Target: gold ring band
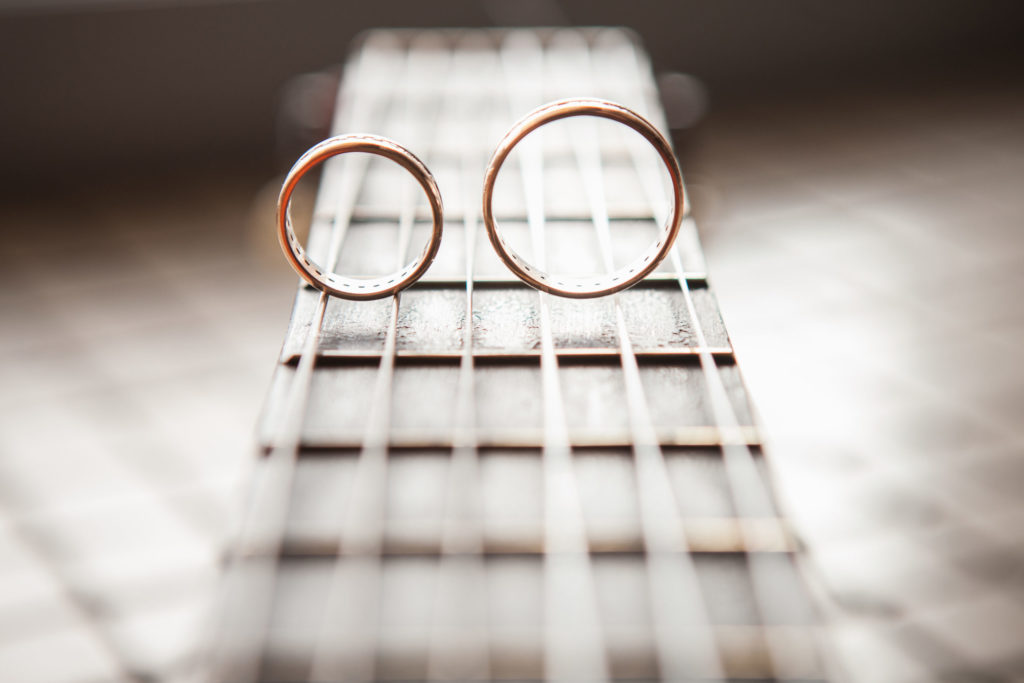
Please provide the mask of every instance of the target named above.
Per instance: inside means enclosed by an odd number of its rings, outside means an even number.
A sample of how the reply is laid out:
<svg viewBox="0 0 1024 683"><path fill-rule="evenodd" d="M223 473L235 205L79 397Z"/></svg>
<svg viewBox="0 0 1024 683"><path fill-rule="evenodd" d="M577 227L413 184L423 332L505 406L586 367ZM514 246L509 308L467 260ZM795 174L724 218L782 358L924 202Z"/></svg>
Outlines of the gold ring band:
<svg viewBox="0 0 1024 683"><path fill-rule="evenodd" d="M669 252L679 231L685 209L685 195L681 173L670 144L654 125L638 114L620 104L598 99L574 98L549 103L534 110L518 121L500 142L487 167L484 178L482 215L491 243L504 263L522 280L536 289L560 296L574 298L591 298L611 294L634 285L653 271ZM654 148L669 171L673 190L673 210L657 240L634 261L611 274L587 277L555 277L528 263L511 248L499 232L492 207L495 182L499 171L514 147L527 135L546 123L579 115L597 116L625 124L643 136Z"/></svg>
<svg viewBox="0 0 1024 683"><path fill-rule="evenodd" d="M388 139L367 134L352 134L333 137L317 144L300 157L287 174L280 193L277 206L277 224L279 241L291 265L304 280L314 287L334 296L355 300L366 300L382 298L395 294L419 279L432 264L440 246L443 228L443 206L440 192L433 176L424 164L407 149ZM295 235L290 214L291 196L298 182L311 168L333 156L351 152L371 153L394 161L412 174L427 195L433 217L433 228L428 242L421 255L398 272L374 278L352 278L330 272L310 259Z"/></svg>

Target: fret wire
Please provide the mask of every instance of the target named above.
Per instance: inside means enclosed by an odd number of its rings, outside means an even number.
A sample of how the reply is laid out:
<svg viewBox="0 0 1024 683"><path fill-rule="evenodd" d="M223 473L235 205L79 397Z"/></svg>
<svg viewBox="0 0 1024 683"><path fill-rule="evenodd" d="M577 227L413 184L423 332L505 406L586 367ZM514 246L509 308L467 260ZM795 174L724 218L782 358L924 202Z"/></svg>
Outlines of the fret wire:
<svg viewBox="0 0 1024 683"><path fill-rule="evenodd" d="M648 580L648 596L654 623L655 643L661 677L663 681L725 680L724 669L711 627L710 617L693 560L692 551L674 494L669 484L669 474L650 413L624 315L620 293L612 294L631 432L634 440L633 450ZM599 249L606 271L610 274L615 272L598 129L592 118L580 117L569 132L589 203ZM589 90L594 87L589 50L578 50L580 59L574 74L584 74Z"/></svg>
<svg viewBox="0 0 1024 683"><path fill-rule="evenodd" d="M379 359L382 354L380 350L340 349L324 349L319 352L318 359L322 364L338 366L349 363ZM475 358L493 361L508 361L513 362L531 360L539 357L542 352L538 349L485 349L475 352ZM463 354L462 350L432 350L398 349L396 354L399 359L409 359L444 362L460 359ZM597 360L619 355L619 350L609 347L582 347L580 348L555 348L555 354L559 357L588 360ZM695 347L634 349L634 353L637 357L682 360L696 357L701 351ZM726 347L712 347L707 351L714 356L732 358L732 350ZM300 354L289 354L281 359L283 363L293 365L297 363Z"/></svg>
<svg viewBox="0 0 1024 683"><path fill-rule="evenodd" d="M608 681L609 674L588 545L573 463L553 341L548 294L538 291L542 354L540 359L544 410L544 447L541 458L544 475L545 581L545 678L549 681ZM512 117L518 117L541 102L531 101L530 95L536 96L534 78L548 76L543 70L543 50L531 35L511 32L502 46L502 60ZM543 178L542 148L524 140L518 149L535 263L545 269ZM541 68L531 74L529 66Z"/></svg>
<svg viewBox="0 0 1024 683"><path fill-rule="evenodd" d="M427 666L427 680L486 680L491 678L486 609L486 566L483 554L484 542L481 516L479 455L475 429L473 332L473 309L476 233L479 228L473 190L477 186L478 164L484 162L488 140L465 142L461 152L462 211L466 276L465 285L466 300L462 351L460 362L451 457L445 493L445 507L441 541L438 580ZM452 114L462 119L473 112L472 100L468 98L455 102ZM458 594L468 590L476 592L478 600L466 599ZM468 63L455 64L456 79L461 68L471 68ZM449 608L448 623L442 623L446 601ZM443 631L445 626L459 633L458 639Z"/></svg>
<svg viewBox="0 0 1024 683"><path fill-rule="evenodd" d="M318 353L318 361L322 364L338 366L349 363L356 363L379 359L382 354L382 350L368 349L321 349ZM492 348L475 351L474 358L495 361L508 361L512 362L532 360L539 357L542 352L538 349L500 349ZM409 359L444 362L461 359L464 351L453 349L424 350L414 349L398 349L396 354L399 359ZM675 348L658 348L634 349L634 354L638 357L680 360L695 358L701 350L696 347L677 347ZM555 354L559 357L570 357L576 359L596 360L618 355L619 351L611 347L581 347L577 348L555 348ZM707 351L717 357L732 358L732 350L727 347L712 347ZM284 355L280 362L290 365L297 365L301 352Z"/></svg>
<svg viewBox="0 0 1024 683"><path fill-rule="evenodd" d="M218 643L213 654L214 680L254 681L259 677L264 649L269 637L277 576L279 551L283 542L304 418L306 413L321 330L329 298L326 293L320 292L308 326L297 366L287 393L283 419L274 430L275 439L264 459L257 466L246 511L229 557L231 568L217 618L222 621L228 614L241 615L231 627L223 623L219 629L224 642ZM333 213L331 242L326 268L334 270L348 228L356 197L364 179L367 166L363 164L349 169L338 206ZM352 121L365 114L364 108L352 112ZM365 77L365 64L361 64L356 78ZM344 84L339 90L339 101L348 92ZM255 558L249 556L254 548L256 552Z"/></svg>
<svg viewBox="0 0 1024 683"><path fill-rule="evenodd" d="M689 552L694 554L741 553L744 549L737 519L731 515L723 517L688 518L685 522L688 538L670 537L668 533L661 534L674 552ZM542 535L538 533L529 537L520 537L514 540L486 539L478 551L465 551L462 556L477 554L492 557L509 556L542 556L544 552ZM386 539L381 551L384 556L406 556L446 559L446 555L456 556L442 539L425 540L421 538L414 541L407 539ZM619 533L607 535L597 532L590 538L590 551L593 556L628 553L642 556L647 552L642 528L634 535L625 536ZM314 537L287 538L281 550L281 557L334 557L340 551L337 536L321 535ZM772 518L761 518L748 526L760 529L759 552L790 553L798 546L795 538L777 535L779 520ZM606 453L616 451L605 449Z"/></svg>
<svg viewBox="0 0 1024 683"><path fill-rule="evenodd" d="M542 449L544 442L542 429L502 429L498 428L477 434L475 438L479 448ZM719 429L708 426L698 427L656 428L659 444L686 447L722 447ZM628 428L605 430L569 430L570 446L581 448L631 448L633 441ZM391 435L391 447L406 449L433 449L453 447L450 428L432 432L410 430L397 432ZM358 449L362 442L361 438L348 438L344 437L303 443L303 451L349 449ZM744 427L738 436L746 440L748 445L759 446L760 442L754 429L750 427Z"/></svg>
<svg viewBox="0 0 1024 683"><path fill-rule="evenodd" d="M756 541L747 521L765 515L764 511L772 509L770 493L762 479L753 455L745 441L739 437L741 426L731 403L715 358L706 350L706 336L696 311L678 248L674 247L669 255L676 271L688 314L693 322L693 328L700 351L698 356L707 387L707 393L716 427L719 431L725 472L738 518L741 537L744 545L755 605L763 627L777 621L772 618L776 603L768 598L771 593L773 580L764 564L767 554L758 552ZM649 181L642 183L657 219L663 222L667 217L667 206L661 182L653 182L657 170L639 151L636 142L630 144L635 166ZM780 681L791 680L784 675L785 663L789 659L782 646L766 629L762 629L768 661L775 679Z"/></svg>
<svg viewBox="0 0 1024 683"><path fill-rule="evenodd" d="M354 481L343 518L339 541L339 551L335 561L323 616L315 641L310 670L312 680L373 681L377 655L381 583L381 553L384 531L384 507L387 491L389 431L401 291L392 297L392 309L372 395L361 452L358 457ZM415 192L419 189L407 184L402 186L396 268L401 269L407 259L416 213ZM406 53L401 84L396 88L405 98L405 125L414 120L425 130L424 116L411 117L414 99L407 93L415 79L413 72L417 66L413 51ZM410 129L409 142L419 139ZM348 649L337 647L343 638ZM330 623L336 617L338 624Z"/></svg>
<svg viewBox="0 0 1024 683"><path fill-rule="evenodd" d="M522 281L513 275L484 275L478 274L476 278L476 288L513 288L526 286ZM410 287L419 289L427 287L464 287L464 281L461 277L457 278L445 275L431 275L429 271L422 278ZM644 288L645 284L675 284L678 278L675 273L661 272L656 272L649 275L643 282L635 284L633 289ZM692 271L685 274L686 279L693 284L704 285L707 280L706 273ZM304 289L313 290L313 286L303 283ZM461 221L465 218L458 218L454 220ZM453 218L446 214L447 219Z"/></svg>

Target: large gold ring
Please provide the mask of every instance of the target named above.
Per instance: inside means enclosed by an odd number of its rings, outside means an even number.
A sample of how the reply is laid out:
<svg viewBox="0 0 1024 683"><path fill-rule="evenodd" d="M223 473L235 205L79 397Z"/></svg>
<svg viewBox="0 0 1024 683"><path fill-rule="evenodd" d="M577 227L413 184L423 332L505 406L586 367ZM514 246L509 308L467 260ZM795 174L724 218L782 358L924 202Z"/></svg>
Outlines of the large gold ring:
<svg viewBox="0 0 1024 683"><path fill-rule="evenodd" d="M303 279L311 285L331 295L354 300L366 300L382 298L395 294L416 281L426 272L435 258L440 246L443 228L443 207L441 195L434 177L423 163L407 149L388 139L367 134L354 134L333 137L317 144L300 157L287 174L279 196L277 207L277 221L279 241L291 265ZM295 235L290 214L291 196L298 182L311 168L333 156L352 152L371 153L394 161L412 174L426 193L433 216L433 228L428 242L419 258L411 262L398 272L374 278L352 278L331 272L310 259Z"/></svg>
<svg viewBox="0 0 1024 683"><path fill-rule="evenodd" d="M500 142L489 163L484 177L482 215L491 243L504 263L522 280L536 289L564 297L579 298L599 297L623 290L637 283L653 271L669 252L678 233L685 209L685 194L680 170L669 143L656 127L640 115L621 105L600 99L574 98L549 103L534 110L518 121ZM503 164L512 150L524 137L544 124L561 119L581 115L596 116L623 123L639 133L652 145L668 169L673 189L673 210L659 237L635 260L612 274L586 277L556 277L528 263L508 245L499 232L492 205L496 178Z"/></svg>

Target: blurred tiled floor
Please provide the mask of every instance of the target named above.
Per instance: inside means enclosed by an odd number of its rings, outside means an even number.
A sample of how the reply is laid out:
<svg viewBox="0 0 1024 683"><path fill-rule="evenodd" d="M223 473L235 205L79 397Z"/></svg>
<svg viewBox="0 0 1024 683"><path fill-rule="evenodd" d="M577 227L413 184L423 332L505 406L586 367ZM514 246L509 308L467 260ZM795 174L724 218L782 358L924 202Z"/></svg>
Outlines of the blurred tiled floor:
<svg viewBox="0 0 1024 683"><path fill-rule="evenodd" d="M685 164L712 276L748 385L759 408L789 512L808 543L814 573L835 597L837 648L852 681L1024 680L1024 301L1024 91L980 87L876 97L852 96L755 107L709 122Z"/></svg>
<svg viewBox="0 0 1024 683"><path fill-rule="evenodd" d="M808 545L813 576L832 594L836 651L852 681L1024 680L1024 389L1024 89L977 88L770 104L714 115L687 141L682 159L722 307L767 435L788 510ZM236 507L257 414L285 327L295 283L270 237L253 236L250 212L263 178L208 176L0 206L6 238L0 246L0 670L6 681L111 681L151 674L161 680L186 680L205 626L204 609L216 572L217 551Z"/></svg>
<svg viewBox="0 0 1024 683"><path fill-rule="evenodd" d="M222 538L236 508L240 477L252 454L252 432L291 306L295 280L272 251L264 260L263 244L250 238L249 211L259 182L202 177L192 180L176 176L159 183L144 183L5 205L2 222L9 235L0 248L2 326L0 336L0 679L14 681L116 681L151 672L189 674L196 645L201 641Z"/></svg>

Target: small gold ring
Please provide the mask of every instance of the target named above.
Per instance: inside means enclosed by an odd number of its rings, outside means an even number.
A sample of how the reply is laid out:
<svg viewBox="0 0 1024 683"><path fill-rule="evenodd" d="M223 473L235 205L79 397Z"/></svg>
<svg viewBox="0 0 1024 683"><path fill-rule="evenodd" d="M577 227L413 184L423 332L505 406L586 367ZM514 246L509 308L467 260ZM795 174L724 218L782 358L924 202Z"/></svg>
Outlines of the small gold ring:
<svg viewBox="0 0 1024 683"><path fill-rule="evenodd" d="M536 289L560 296L574 298L590 298L612 294L634 285L653 271L669 252L679 231L685 208L685 194L680 170L669 143L656 127L640 115L621 105L605 100L586 98L572 98L549 103L534 110L518 121L500 142L489 163L484 177L482 215L491 243L504 263L522 280ZM514 147L527 135L546 123L579 115L597 116L625 124L643 136L654 148L668 169L673 188L673 210L657 240L634 261L612 274L586 277L556 277L531 265L512 249L499 233L492 206L495 183L499 171Z"/></svg>
<svg viewBox="0 0 1024 683"><path fill-rule="evenodd" d="M352 300L366 300L382 298L393 295L417 281L427 270L435 259L440 246L443 228L443 207L441 195L434 177L423 163L407 149L388 139L367 134L353 134L333 137L315 145L299 158L287 174L279 196L277 207L277 224L279 241L291 265L304 280L314 287L331 295ZM311 260L295 235L290 214L291 196L298 182L311 168L333 156L352 152L371 153L394 161L412 174L426 193L433 216L433 229L428 242L419 258L411 262L398 272L374 278L352 278L331 272Z"/></svg>

